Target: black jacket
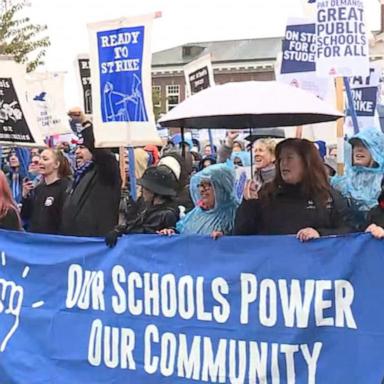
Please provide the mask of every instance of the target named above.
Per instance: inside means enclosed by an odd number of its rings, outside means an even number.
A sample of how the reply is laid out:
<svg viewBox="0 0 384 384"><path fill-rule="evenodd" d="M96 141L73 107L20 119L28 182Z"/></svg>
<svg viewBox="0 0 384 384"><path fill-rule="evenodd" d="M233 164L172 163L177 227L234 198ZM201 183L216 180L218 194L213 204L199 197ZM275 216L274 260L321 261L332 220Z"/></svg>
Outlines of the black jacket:
<svg viewBox="0 0 384 384"><path fill-rule="evenodd" d="M14 208L9 208L7 212L4 217L0 218L0 227L1 229L12 230L21 230L21 226L20 223L19 218Z"/></svg>
<svg viewBox="0 0 384 384"><path fill-rule="evenodd" d="M299 186L292 186L284 185L268 199L264 198L256 200L244 200L238 209L236 216L235 223L234 234L239 235L252 235L254 234L271 235L296 234L299 230L309 227L316 229L322 235L342 234L351 232L352 228L350 222L350 211L346 201L339 193L334 190L331 191L332 196L326 206L322 206L304 196Z"/></svg>
<svg viewBox="0 0 384 384"><path fill-rule="evenodd" d="M134 233L137 234L153 234L160 230L170 228L175 228L177 222L179 218L178 209L172 199L161 204L147 207L141 197L138 202L130 206L126 214L127 218L126 224L117 226L116 231L120 234Z"/></svg>
<svg viewBox="0 0 384 384"><path fill-rule="evenodd" d="M63 207L68 191L70 184L70 180L66 178L62 178L49 185L43 183L38 185L31 193L29 197L22 200L21 218L27 222L27 227L28 231L37 233L58 234L59 232L62 216Z"/></svg>
<svg viewBox="0 0 384 384"><path fill-rule="evenodd" d="M106 149L94 149L93 136L92 132L87 133L88 128L83 130L84 145L92 151L93 159L93 164L81 178L77 185L74 186L66 200L64 206L61 227L61 233L66 235L83 236L104 236L115 227L118 221L119 205L120 200L121 184L119 165L113 153Z"/></svg>
<svg viewBox="0 0 384 384"><path fill-rule="evenodd" d="M375 224L384 228L384 209L379 205L370 210L368 214L367 223L366 227L371 224Z"/></svg>

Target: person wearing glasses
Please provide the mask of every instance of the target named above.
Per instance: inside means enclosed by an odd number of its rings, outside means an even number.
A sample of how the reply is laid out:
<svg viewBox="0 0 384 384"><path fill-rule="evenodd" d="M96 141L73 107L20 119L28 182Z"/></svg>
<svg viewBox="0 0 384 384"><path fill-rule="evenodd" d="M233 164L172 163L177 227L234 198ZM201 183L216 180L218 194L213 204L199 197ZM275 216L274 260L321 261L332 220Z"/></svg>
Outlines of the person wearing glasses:
<svg viewBox="0 0 384 384"><path fill-rule="evenodd" d="M235 197L234 190L235 178L234 171L224 164L216 164L206 168L192 176L190 183L190 191L195 207L176 224L176 230L168 228L158 232L163 235L171 235L175 233L186 235L209 235L215 239L228 234L232 233L236 211L238 204Z"/></svg>

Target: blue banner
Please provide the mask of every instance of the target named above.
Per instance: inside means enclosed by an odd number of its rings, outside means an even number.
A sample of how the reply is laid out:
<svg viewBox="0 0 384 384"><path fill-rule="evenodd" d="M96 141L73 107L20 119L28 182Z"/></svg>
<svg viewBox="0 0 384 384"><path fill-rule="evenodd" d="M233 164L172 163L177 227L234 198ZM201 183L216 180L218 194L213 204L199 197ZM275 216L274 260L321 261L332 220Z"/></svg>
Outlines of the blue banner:
<svg viewBox="0 0 384 384"><path fill-rule="evenodd" d="M384 242L375 240L369 234L326 238L302 244L293 236L259 237L226 237L216 241L203 237L124 236L112 251L106 247L102 239L60 237L0 231L0 384L91 384L204 383L316 383L339 384L381 383L384 376L383 354L384 348Z"/></svg>
<svg viewBox="0 0 384 384"><path fill-rule="evenodd" d="M310 24L292 25L287 25L285 36L282 43L282 59L281 74L303 72L312 72L316 71L316 32L315 23Z"/></svg>
<svg viewBox="0 0 384 384"><path fill-rule="evenodd" d="M100 80L100 94L102 118L102 122L144 122L148 120L144 99L142 81L142 66L144 42L144 26L140 26L129 28L122 28L99 32L97 33L98 53Z"/></svg>

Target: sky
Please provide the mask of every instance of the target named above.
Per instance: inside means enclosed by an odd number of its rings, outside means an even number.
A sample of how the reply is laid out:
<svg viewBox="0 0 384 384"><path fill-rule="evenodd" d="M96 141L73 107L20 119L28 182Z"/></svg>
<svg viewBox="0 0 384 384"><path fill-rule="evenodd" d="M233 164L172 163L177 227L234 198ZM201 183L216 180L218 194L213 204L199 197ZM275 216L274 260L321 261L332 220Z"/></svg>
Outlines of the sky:
<svg viewBox="0 0 384 384"><path fill-rule="evenodd" d="M152 51L158 51L186 43L204 41L270 37L283 36L286 23L288 17L303 17L301 0L135 0L30 0L31 6L27 11L32 22L46 24L51 42L51 46L48 50L45 66L41 70L58 71L63 71L67 73L65 90L68 107L80 104L80 91L77 86L75 72L75 59L78 54L88 53L88 42L87 23L144 14L149 12L162 11L162 17L155 20L154 24L152 44ZM370 30L378 30L380 26L379 0L364 0L366 12L366 21Z"/></svg>

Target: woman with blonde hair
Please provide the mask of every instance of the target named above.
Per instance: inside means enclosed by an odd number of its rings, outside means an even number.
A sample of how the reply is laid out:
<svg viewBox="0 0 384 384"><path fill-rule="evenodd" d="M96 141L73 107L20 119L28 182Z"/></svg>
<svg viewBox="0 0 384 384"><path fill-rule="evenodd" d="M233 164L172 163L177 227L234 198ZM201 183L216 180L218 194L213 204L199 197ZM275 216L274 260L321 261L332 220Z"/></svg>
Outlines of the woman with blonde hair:
<svg viewBox="0 0 384 384"><path fill-rule="evenodd" d="M13 200L11 191L6 177L4 173L0 171L0 225L0 229L17 230L21 230L22 228L17 206L14 200Z"/></svg>
<svg viewBox="0 0 384 384"><path fill-rule="evenodd" d="M23 184L23 195L21 215L23 219L27 222L28 231L33 232L53 234L58 234L62 216L63 205L69 189L71 170L68 160L61 151L49 148L44 150L40 155L39 166L39 172L43 179L36 187L31 180L26 179Z"/></svg>
<svg viewBox="0 0 384 384"><path fill-rule="evenodd" d="M253 145L253 154L255 171L254 176L254 180L257 186L261 186L269 182L273 181L276 172L275 165L275 154L276 140L269 138L259 138Z"/></svg>
<svg viewBox="0 0 384 384"><path fill-rule="evenodd" d="M276 140L272 138L260 138L253 142L252 146L253 164L254 172L253 185L254 183L258 189L265 184L273 180L275 176L275 154ZM224 145L220 147L218 154L218 163L223 163L230 159L234 160L239 157L238 153L233 152L233 147L236 139L239 135L239 133L235 131L228 132L226 141Z"/></svg>

